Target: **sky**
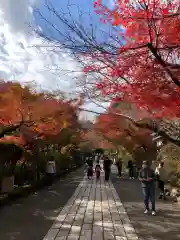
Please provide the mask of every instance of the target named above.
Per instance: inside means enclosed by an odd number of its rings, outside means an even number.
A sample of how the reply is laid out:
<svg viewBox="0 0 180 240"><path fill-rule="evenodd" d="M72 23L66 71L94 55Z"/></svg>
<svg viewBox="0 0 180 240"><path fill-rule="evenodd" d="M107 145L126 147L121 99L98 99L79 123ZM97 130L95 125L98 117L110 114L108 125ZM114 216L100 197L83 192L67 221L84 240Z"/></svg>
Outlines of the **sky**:
<svg viewBox="0 0 180 240"><path fill-rule="evenodd" d="M81 69L77 61L72 58L67 52L58 51L54 52L52 46L43 39L36 35L33 30L36 28L52 38L61 40L57 34L57 32L53 32L52 29L48 29L41 17L36 12L37 8L45 17L64 31L68 29L60 23L57 19L50 14L45 5L46 0L18 0L14 1L10 0L0 0L0 79L7 80L17 80L23 83L29 82L33 82L37 88L48 90L62 90L68 93L77 92L76 85L73 77L81 77ZM100 28L99 19L93 11L93 0L50 0L56 9L62 10L65 12L69 8L74 20L78 20L78 13L77 9L81 9L82 12L89 10L91 14L91 19L88 19L86 14L83 18L84 27L88 27L90 20L94 26L96 25ZM93 104L88 104L88 109L97 109L97 107ZM97 37L100 42L102 37L97 30ZM113 0L109 0L109 4L113 6ZM104 35L102 39L106 39Z"/></svg>
<svg viewBox="0 0 180 240"><path fill-rule="evenodd" d="M96 29L95 33L96 39L100 43L108 40L109 36L107 33L110 28L108 25L103 25L105 24L100 23L100 17L95 13L93 5L94 5L94 0L67 0L63 1L51 0L40 0L39 5L39 10L42 16L48 21L52 23L62 32L68 32L69 28L59 20L57 16L56 16L52 13L53 12L48 10L47 6L53 7L57 12L64 13L66 17L70 22L75 21L85 28L87 30L88 28L91 32L92 25L94 30L95 29ZM54 29L49 27L39 14L36 14L36 10L34 14L36 21L36 23L40 26L44 33L44 34L53 39L64 42L63 41L63 37L58 34L58 31L54 30ZM115 0L104 0L108 6L114 6L113 1ZM104 34L102 34L102 30L104 30ZM71 36L73 36L72 30L71 32Z"/></svg>

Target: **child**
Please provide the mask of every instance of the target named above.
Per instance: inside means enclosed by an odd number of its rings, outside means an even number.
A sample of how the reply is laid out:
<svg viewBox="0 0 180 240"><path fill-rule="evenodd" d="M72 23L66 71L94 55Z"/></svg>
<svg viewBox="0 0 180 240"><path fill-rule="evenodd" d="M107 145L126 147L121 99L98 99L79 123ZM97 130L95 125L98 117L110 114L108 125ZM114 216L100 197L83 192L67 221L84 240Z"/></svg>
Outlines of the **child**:
<svg viewBox="0 0 180 240"><path fill-rule="evenodd" d="M99 179L100 175L101 167L98 161L95 168L96 175L96 179Z"/></svg>

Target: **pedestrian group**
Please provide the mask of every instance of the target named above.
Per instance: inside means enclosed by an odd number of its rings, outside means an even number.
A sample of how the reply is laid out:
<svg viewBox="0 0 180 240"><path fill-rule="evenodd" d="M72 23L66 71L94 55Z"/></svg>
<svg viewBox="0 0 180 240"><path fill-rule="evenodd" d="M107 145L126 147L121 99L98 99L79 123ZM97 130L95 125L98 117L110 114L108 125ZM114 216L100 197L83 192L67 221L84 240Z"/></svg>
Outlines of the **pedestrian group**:
<svg viewBox="0 0 180 240"><path fill-rule="evenodd" d="M141 166L136 167L132 160L129 160L128 163L127 167L129 171L129 178L132 179L137 178L141 181L142 190L144 198L144 209L145 207L144 213L147 214L150 212L149 202L151 202L151 212L154 217L156 214L155 198L156 182L158 183L159 193L160 191L159 199L166 200L165 188L165 184L168 176L166 171L164 167L164 162L160 162L157 167L156 161L152 161L151 166L148 161L143 161L141 168L139 167ZM101 169L100 160L104 161L103 162L103 167L105 174L105 181L109 180L111 170L111 166L113 162L108 156L98 155L98 154L93 158L92 156L88 158L86 162L87 166L87 175L88 179L92 178L94 172L93 171L93 163L95 159L96 164L95 167L95 172L97 181L100 177ZM121 177L122 175L122 159L117 159L119 160L115 163L117 167L118 172L118 176Z"/></svg>

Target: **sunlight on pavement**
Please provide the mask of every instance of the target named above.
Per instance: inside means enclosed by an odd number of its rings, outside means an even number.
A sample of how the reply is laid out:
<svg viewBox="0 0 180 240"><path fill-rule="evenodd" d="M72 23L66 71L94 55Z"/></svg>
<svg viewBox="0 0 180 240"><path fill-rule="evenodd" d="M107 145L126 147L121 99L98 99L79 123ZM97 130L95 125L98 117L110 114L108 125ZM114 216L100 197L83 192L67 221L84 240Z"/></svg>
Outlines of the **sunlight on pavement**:
<svg viewBox="0 0 180 240"><path fill-rule="evenodd" d="M91 240L89 239L108 240L114 239L121 240L138 240L138 237L131 223L115 189L111 182L104 182L104 173L102 173L99 182L94 178L91 180L86 179L86 176L83 180L79 185L72 196L62 210L52 226L43 240L63 240L67 239L78 240Z"/></svg>

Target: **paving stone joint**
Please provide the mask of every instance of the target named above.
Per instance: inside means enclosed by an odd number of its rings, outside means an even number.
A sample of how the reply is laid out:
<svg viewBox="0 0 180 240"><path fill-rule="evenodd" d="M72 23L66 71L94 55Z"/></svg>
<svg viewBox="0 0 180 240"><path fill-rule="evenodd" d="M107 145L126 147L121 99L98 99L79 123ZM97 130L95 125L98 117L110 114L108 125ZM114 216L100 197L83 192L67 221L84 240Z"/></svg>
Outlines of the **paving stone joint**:
<svg viewBox="0 0 180 240"><path fill-rule="evenodd" d="M138 237L131 223L124 207L111 181L107 182L104 181L104 173L102 172L99 181L94 177L90 181L85 177L79 185L72 196L64 207L60 213L52 226L43 240L111 240L138 240Z"/></svg>

